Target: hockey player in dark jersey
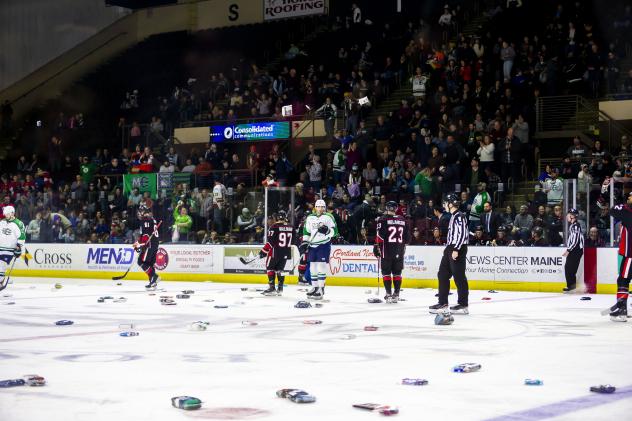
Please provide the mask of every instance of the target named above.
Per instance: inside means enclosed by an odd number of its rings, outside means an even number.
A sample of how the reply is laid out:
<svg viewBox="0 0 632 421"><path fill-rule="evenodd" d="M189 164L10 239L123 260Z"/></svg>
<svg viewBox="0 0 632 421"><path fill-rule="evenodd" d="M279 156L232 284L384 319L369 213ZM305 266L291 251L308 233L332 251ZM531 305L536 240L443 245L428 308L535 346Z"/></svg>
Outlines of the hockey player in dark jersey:
<svg viewBox="0 0 632 421"><path fill-rule="evenodd" d="M302 253L299 258L299 262L297 267L298 271L298 279L297 284L300 285L307 286L311 285L311 281L308 279L307 272L309 262L307 262L307 253Z"/></svg>
<svg viewBox="0 0 632 421"><path fill-rule="evenodd" d="M157 224L153 217L150 209L144 205L140 205L138 213L140 224L140 236L138 241L133 244L135 251L139 253L137 263L147 275L149 279L149 283L144 287L149 290L155 289L159 280L159 277L155 269L156 255L158 251L159 243L159 235L157 231Z"/></svg>
<svg viewBox="0 0 632 421"><path fill-rule="evenodd" d="M268 228L267 241L263 248L258 255L262 258L266 256L266 266L269 288L263 292L263 295L282 295L284 282L284 277L283 272L288 261L291 257L291 250L294 231L293 227L288 224L285 211L279 211L275 216L275 223ZM278 282L275 290L275 275Z"/></svg>
<svg viewBox="0 0 632 421"><path fill-rule="evenodd" d="M410 232L407 228L405 219L400 215L395 215L399 205L393 201L386 202L386 211L384 215L377 220L377 228L376 243L374 246L374 254L380 261L384 285L386 291L385 302L394 302L399 301L399 295L402 283L402 273L404 265L404 257L406 245L410 240Z"/></svg>
<svg viewBox="0 0 632 421"><path fill-rule="evenodd" d="M619 269L619 275L617 279L617 301L610 309L610 314L611 320L619 322L627 322L627 303L629 292L630 281L632 278L632 191L627 196L626 202L615 206L610 209L610 215L621 223L621 228L619 244L619 256L621 256L621 261ZM602 186L601 192L602 194L598 201L598 206L603 207L607 202L605 195L611 182L610 178L606 178Z"/></svg>
<svg viewBox="0 0 632 421"><path fill-rule="evenodd" d="M299 262L297 267L298 271L298 278L297 285L307 286L311 285L311 282L306 275L309 263L307 260L307 252L301 252L301 248L299 246ZM301 234L303 231L305 221L303 220L299 227L297 231L297 236L298 240L297 244L302 244L305 240Z"/></svg>

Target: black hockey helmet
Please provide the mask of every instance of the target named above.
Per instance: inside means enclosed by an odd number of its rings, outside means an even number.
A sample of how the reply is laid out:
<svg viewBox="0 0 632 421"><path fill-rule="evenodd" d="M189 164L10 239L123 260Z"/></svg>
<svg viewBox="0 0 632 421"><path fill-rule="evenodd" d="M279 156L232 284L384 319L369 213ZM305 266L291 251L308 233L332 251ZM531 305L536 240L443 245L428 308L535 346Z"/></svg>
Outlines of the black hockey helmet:
<svg viewBox="0 0 632 421"><path fill-rule="evenodd" d="M448 193L450 194L447 194L443 202L448 204L454 207L458 207L460 205L460 201L457 195L453 193Z"/></svg>
<svg viewBox="0 0 632 421"><path fill-rule="evenodd" d="M145 203L141 203L139 206L138 211L138 215L141 217L147 214L149 214L151 213L151 209Z"/></svg>
<svg viewBox="0 0 632 421"><path fill-rule="evenodd" d="M287 221L288 219L288 217L286 211L282 210L280 210L273 216L275 216L275 220L280 221Z"/></svg>
<svg viewBox="0 0 632 421"><path fill-rule="evenodd" d="M537 234L540 237L542 237L544 233L544 231L542 227L534 227L532 231L533 234Z"/></svg>
<svg viewBox="0 0 632 421"><path fill-rule="evenodd" d="M478 225L476 226L474 231L476 232L477 231L481 231L482 233L483 229L483 226L482 225Z"/></svg>
<svg viewBox="0 0 632 421"><path fill-rule="evenodd" d="M397 202L393 201L388 201L385 206L386 211L390 211L394 212L398 209L398 205Z"/></svg>
<svg viewBox="0 0 632 421"><path fill-rule="evenodd" d="M579 215L579 211L575 208L571 208L568 210L568 214L573 215L576 217Z"/></svg>
<svg viewBox="0 0 632 421"><path fill-rule="evenodd" d="M507 227L504 225L502 225L498 227L497 232L501 232L506 233L507 231Z"/></svg>

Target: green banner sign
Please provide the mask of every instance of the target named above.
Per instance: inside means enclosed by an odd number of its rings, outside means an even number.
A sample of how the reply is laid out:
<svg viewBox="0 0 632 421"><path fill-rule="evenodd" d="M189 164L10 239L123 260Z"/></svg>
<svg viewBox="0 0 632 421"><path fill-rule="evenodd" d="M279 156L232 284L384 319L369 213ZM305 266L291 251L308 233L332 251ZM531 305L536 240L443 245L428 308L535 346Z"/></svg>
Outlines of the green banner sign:
<svg viewBox="0 0 632 421"><path fill-rule="evenodd" d="M139 174L125 174L123 179L124 183L124 195L128 195L134 188L138 188L140 193L142 194L146 192L150 193L152 199L157 199L157 175L154 173L143 173Z"/></svg>

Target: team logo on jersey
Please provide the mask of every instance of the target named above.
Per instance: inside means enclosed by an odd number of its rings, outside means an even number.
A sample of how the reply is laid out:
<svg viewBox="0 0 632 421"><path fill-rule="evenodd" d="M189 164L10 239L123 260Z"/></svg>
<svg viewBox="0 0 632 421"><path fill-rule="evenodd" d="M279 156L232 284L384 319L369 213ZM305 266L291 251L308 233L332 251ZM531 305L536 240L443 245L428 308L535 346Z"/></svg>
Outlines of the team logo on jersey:
<svg viewBox="0 0 632 421"><path fill-rule="evenodd" d="M167 252L164 248L160 247L157 252L156 257L156 261L154 266L156 269L161 271L167 268L169 261L169 257Z"/></svg>
<svg viewBox="0 0 632 421"><path fill-rule="evenodd" d="M12 230L8 228L3 228L2 231L3 235L8 236L10 236L12 234Z"/></svg>

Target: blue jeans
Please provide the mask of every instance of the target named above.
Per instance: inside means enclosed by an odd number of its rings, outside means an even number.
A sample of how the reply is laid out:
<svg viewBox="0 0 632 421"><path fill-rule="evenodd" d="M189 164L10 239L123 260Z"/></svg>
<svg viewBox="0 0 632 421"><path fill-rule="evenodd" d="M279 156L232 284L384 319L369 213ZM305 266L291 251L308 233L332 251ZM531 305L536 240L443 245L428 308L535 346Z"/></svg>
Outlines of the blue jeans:
<svg viewBox="0 0 632 421"><path fill-rule="evenodd" d="M513 65L513 60L505 60L503 64L503 70L504 78L509 79L511 78L511 73Z"/></svg>

